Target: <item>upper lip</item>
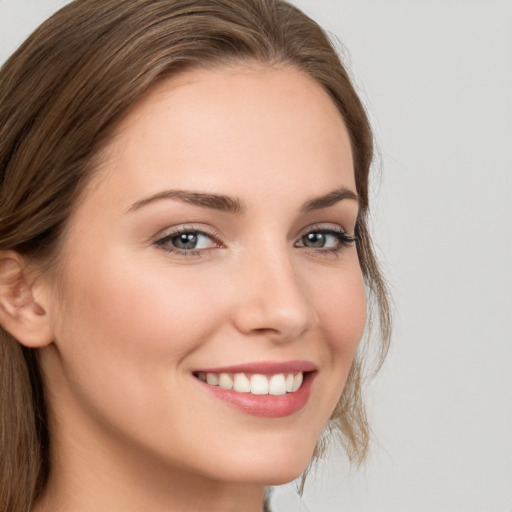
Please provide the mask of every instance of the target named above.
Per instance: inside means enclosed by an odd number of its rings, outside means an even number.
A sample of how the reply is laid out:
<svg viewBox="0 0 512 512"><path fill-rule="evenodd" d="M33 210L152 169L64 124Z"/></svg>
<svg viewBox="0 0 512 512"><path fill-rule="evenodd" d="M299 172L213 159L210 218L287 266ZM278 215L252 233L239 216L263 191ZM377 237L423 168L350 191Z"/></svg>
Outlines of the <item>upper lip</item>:
<svg viewBox="0 0 512 512"><path fill-rule="evenodd" d="M252 362L228 366L209 368L202 368L195 371L194 373L198 372L207 373L245 373L270 375L274 374L287 373L310 372L317 370L317 366L310 361L296 360L282 362L270 361Z"/></svg>

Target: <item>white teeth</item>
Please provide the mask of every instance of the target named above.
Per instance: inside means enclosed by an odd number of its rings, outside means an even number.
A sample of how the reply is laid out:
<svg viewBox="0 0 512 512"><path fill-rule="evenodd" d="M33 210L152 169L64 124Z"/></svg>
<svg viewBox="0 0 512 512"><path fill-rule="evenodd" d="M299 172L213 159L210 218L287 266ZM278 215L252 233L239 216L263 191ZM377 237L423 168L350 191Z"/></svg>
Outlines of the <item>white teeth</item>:
<svg viewBox="0 0 512 512"><path fill-rule="evenodd" d="M302 371L294 376L294 382L293 386L292 391L293 392L297 391L300 387L303 381L303 376Z"/></svg>
<svg viewBox="0 0 512 512"><path fill-rule="evenodd" d="M217 374L211 373L207 373L206 376L206 381L208 384L216 386L219 385L219 379Z"/></svg>
<svg viewBox="0 0 512 512"><path fill-rule="evenodd" d="M251 392L251 384L249 380L244 373L237 373L234 377L234 382L233 389L238 392L244 393L248 393Z"/></svg>
<svg viewBox="0 0 512 512"><path fill-rule="evenodd" d="M257 395L261 395L268 394L269 390L269 383L268 379L265 375L255 374L251 378L251 393Z"/></svg>
<svg viewBox="0 0 512 512"><path fill-rule="evenodd" d="M233 381L231 377L226 373L221 373L219 377L219 387L223 389L229 390L233 388Z"/></svg>
<svg viewBox="0 0 512 512"><path fill-rule="evenodd" d="M292 392L293 388L294 378L293 374L288 374L286 377L286 391L288 392Z"/></svg>
<svg viewBox="0 0 512 512"><path fill-rule="evenodd" d="M200 380L214 386L218 386L223 389L228 390L233 390L240 393L251 393L255 395L284 395L284 394L297 391L301 387L303 380L303 372L296 373L268 375L259 374L247 375L243 373L230 374L228 373L210 373L198 372L197 377Z"/></svg>
<svg viewBox="0 0 512 512"><path fill-rule="evenodd" d="M269 395L282 395L286 394L286 382L285 377L282 373L277 375L274 375L270 378L269 383Z"/></svg>

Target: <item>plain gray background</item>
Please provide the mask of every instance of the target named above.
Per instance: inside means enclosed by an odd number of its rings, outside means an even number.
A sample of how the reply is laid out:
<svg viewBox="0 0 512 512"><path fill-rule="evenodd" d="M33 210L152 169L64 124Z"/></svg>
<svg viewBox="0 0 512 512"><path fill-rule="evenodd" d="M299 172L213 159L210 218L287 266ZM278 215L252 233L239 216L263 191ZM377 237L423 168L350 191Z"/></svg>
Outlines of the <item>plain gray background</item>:
<svg viewBox="0 0 512 512"><path fill-rule="evenodd" d="M274 502L278 512L339 512L512 512L512 2L503 0L298 0L294 2L343 41L345 58L371 115L382 155L382 181L374 183L374 233L394 295L396 313L394 342L387 363L368 393L370 415L376 439L369 459L363 470L350 469L342 456L334 454L321 466L300 503L291 484L275 491ZM62 0L0 0L0 63L47 16L66 2Z"/></svg>

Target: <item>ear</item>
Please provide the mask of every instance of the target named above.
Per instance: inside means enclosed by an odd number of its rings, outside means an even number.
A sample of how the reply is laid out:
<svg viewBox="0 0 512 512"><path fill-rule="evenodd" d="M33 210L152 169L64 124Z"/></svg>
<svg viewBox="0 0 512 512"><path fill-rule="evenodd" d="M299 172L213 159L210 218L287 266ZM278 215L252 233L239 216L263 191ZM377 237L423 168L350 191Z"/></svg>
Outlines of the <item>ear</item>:
<svg viewBox="0 0 512 512"><path fill-rule="evenodd" d="M13 251L2 251L0 255L0 325L23 345L33 348L40 348L49 344L53 341L53 332L48 314L42 306L35 300L33 292L36 280L33 272L29 272L28 267L20 255Z"/></svg>

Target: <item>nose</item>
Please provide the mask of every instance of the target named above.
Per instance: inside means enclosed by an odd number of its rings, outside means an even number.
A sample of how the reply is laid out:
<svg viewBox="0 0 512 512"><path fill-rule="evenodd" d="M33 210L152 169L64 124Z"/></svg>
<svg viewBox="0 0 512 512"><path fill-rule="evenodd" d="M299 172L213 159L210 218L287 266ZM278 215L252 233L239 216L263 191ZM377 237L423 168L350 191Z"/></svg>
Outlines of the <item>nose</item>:
<svg viewBox="0 0 512 512"><path fill-rule="evenodd" d="M303 280L294 266L291 258L287 255L274 253L270 256L257 255L243 266L243 270L237 275L237 302L235 306L233 320L237 329L244 334L257 334L264 335L276 342L287 342L298 338L303 334L313 328L318 321L318 316L311 297Z"/></svg>

